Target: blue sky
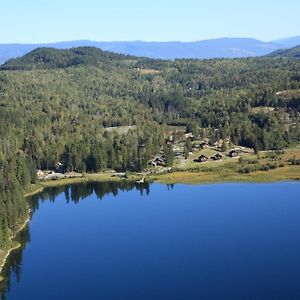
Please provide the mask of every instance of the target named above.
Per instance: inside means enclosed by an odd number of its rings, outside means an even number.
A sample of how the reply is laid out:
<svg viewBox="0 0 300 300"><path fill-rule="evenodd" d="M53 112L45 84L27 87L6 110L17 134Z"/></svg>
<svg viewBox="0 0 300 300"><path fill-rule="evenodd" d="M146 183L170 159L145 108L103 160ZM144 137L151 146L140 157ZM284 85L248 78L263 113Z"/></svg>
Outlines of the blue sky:
<svg viewBox="0 0 300 300"><path fill-rule="evenodd" d="M1 11L0 18L0 43L9 43L13 42L26 43L49 42L84 39L103 41L139 40L154 41L169 41L173 40L190 41L222 37L253 37L267 41L279 38L300 35L300 0L294 0L231 0L217 1L211 0L207 1L197 0L150 0L146 1L142 0L111 0L107 1L97 0L1 0L0 7Z"/></svg>

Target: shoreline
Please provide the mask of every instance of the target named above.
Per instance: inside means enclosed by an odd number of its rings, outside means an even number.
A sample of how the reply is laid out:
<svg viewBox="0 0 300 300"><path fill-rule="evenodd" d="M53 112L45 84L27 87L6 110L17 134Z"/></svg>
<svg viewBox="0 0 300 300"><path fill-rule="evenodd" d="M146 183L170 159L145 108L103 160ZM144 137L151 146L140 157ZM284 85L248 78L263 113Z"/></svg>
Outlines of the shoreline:
<svg viewBox="0 0 300 300"><path fill-rule="evenodd" d="M283 168L267 171L259 171L247 174L243 174L235 172L231 172L226 170L223 172L194 172L190 171L172 172L159 175L160 176L155 175L151 176L152 181L164 184L189 184L193 185L198 184L205 184L228 183L271 183L287 181L300 181L300 165L292 168Z"/></svg>
<svg viewBox="0 0 300 300"><path fill-rule="evenodd" d="M228 169L207 172L199 170L177 170L161 173L150 173L143 175L142 174L130 173L128 177L120 177L114 176L108 173L89 173L79 177L67 178L44 181L40 181L37 188L25 194L25 197L31 196L43 191L46 187L53 187L71 184L93 182L109 182L114 181L118 182L122 181L137 182L144 176L146 182L155 182L165 184L203 184L226 183L267 183L285 181L300 181L300 166L295 166L287 165L285 167L267 171L257 171L250 173L244 174Z"/></svg>
<svg viewBox="0 0 300 300"><path fill-rule="evenodd" d="M146 177L146 181L151 182L155 182L163 184L188 184L192 185L199 184L234 183L268 183L284 181L300 181L300 167L297 166L287 168L286 172L282 174L281 169L272 170L265 172L260 171L249 174L241 174L234 172L231 173L225 170L225 172L203 172L181 171L169 172L162 174L150 174ZM127 178L116 177L106 173L97 173L95 174L86 174L81 177L67 178L45 181L40 181L36 186L32 185L30 191L25 192L24 197L26 198L43 192L45 188L71 184L93 182L125 181L136 182L142 176L133 173ZM12 251L20 247L20 244L16 244L7 250L0 264L0 275L9 255ZM30 209L28 212L28 216L24 222L17 231L16 234L20 232L27 224L30 220ZM16 235L10 238L12 243ZM0 282L4 279L0 276Z"/></svg>
<svg viewBox="0 0 300 300"><path fill-rule="evenodd" d="M43 192L44 188L44 186L42 186L36 189L31 192L28 192L24 194L25 199L26 198L30 196L32 196L39 193Z"/></svg>
<svg viewBox="0 0 300 300"><path fill-rule="evenodd" d="M1 277L1 273L11 252L21 247L21 244L17 242L13 245L11 247L7 249L2 260L2 262L0 262L0 283L4 278ZM30 210L28 210L28 216L22 224L18 229L15 234L15 235L11 237L11 241L13 244L13 241L17 234L24 229L30 220Z"/></svg>

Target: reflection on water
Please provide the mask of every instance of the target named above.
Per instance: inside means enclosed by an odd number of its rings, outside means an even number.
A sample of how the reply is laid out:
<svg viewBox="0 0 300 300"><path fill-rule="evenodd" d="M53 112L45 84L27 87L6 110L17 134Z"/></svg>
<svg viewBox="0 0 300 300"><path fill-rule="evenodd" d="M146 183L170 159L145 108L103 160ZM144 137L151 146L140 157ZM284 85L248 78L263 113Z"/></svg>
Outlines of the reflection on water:
<svg viewBox="0 0 300 300"><path fill-rule="evenodd" d="M29 206L31 211L31 215L35 213L39 208L40 203L47 201L54 202L56 198L59 194L64 193L67 203L72 202L76 203L87 198L94 193L100 201L103 199L105 195L111 194L116 197L120 191L130 191L134 189L138 190L142 194L146 193L148 195L150 191L150 187L149 183L143 183L139 184L125 181L123 182L98 182L81 184L77 184L57 187L47 188L43 193L32 196L28 199ZM2 300L6 300L6 292L10 290L10 283L13 275L16 277L17 282L21 281L22 269L22 258L23 252L30 240L30 224L27 224L23 230L19 232L15 239L21 246L17 249L13 250L9 256L1 274L4 280L0 282L0 294ZM168 187L172 188L172 184Z"/></svg>
<svg viewBox="0 0 300 300"><path fill-rule="evenodd" d="M29 226L17 236L23 247L13 252L3 272L5 280L2 284L2 299L15 300L51 300L55 299L72 300L81 299L96 300L100 299L111 300L151 300L155 299L176 300L222 299L239 300L275 300L300 299L299 271L300 267L300 200L300 183L286 182L270 184L238 184L188 185L178 184L173 187L153 183L149 194L149 184L142 185L112 182L80 184L48 189L43 193L28 199L33 214Z"/></svg>

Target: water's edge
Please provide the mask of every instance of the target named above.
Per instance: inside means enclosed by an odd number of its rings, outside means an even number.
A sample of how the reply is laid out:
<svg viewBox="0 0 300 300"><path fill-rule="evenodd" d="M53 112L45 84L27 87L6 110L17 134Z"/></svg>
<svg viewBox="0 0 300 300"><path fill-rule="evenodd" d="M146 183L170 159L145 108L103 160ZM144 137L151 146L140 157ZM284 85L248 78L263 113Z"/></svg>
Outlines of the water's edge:
<svg viewBox="0 0 300 300"><path fill-rule="evenodd" d="M2 270L6 263L9 256L12 251L17 249L21 247L21 244L17 243L10 246L12 247L7 249L5 255L4 253L4 257L2 261L0 261L0 273L1 275ZM30 220L30 211L28 208L28 211L27 216L25 220L18 229L14 235L10 238L11 242L13 242L17 234L23 230ZM0 282L4 279L1 276L0 275ZM25 197L27 197L26 195Z"/></svg>

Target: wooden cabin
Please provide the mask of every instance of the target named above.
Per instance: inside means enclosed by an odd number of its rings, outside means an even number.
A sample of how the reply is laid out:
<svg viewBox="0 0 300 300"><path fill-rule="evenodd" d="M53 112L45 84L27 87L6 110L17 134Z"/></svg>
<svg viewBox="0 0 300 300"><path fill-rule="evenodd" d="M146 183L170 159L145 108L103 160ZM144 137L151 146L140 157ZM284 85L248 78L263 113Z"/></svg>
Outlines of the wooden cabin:
<svg viewBox="0 0 300 300"><path fill-rule="evenodd" d="M196 162L207 162L208 161L208 157L204 155L199 156L197 159L193 160Z"/></svg>
<svg viewBox="0 0 300 300"><path fill-rule="evenodd" d="M37 170L37 174L38 178L42 178L42 177L46 176L45 172L44 172L41 170Z"/></svg>
<svg viewBox="0 0 300 300"><path fill-rule="evenodd" d="M157 166L163 166L165 165L165 161L164 156L158 156L156 157L152 160L148 162L148 166L156 167Z"/></svg>
<svg viewBox="0 0 300 300"><path fill-rule="evenodd" d="M240 154L235 150L231 150L228 155L230 156L228 157L234 158L238 156Z"/></svg>
<svg viewBox="0 0 300 300"><path fill-rule="evenodd" d="M212 157L211 158L211 159L216 161L221 160L223 156L220 154L218 153Z"/></svg>
<svg viewBox="0 0 300 300"><path fill-rule="evenodd" d="M200 142L199 148L202 149L210 147L208 146L210 145L206 142L202 142L201 144Z"/></svg>

